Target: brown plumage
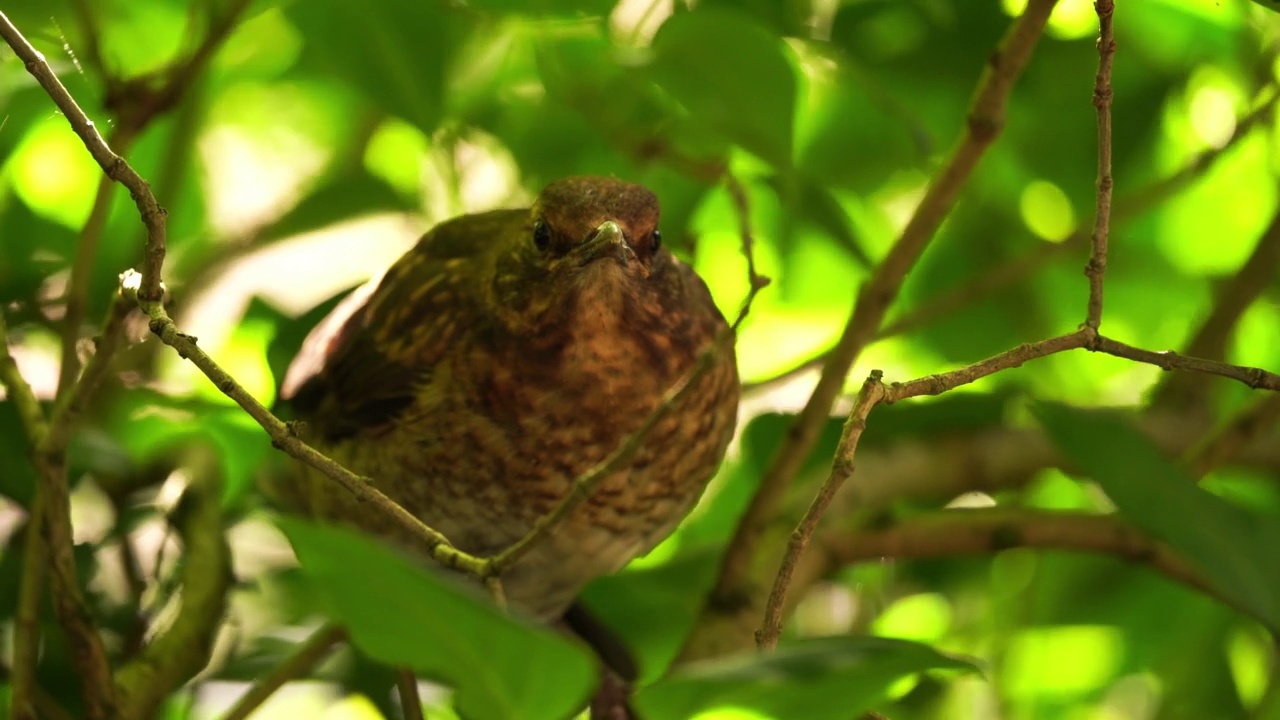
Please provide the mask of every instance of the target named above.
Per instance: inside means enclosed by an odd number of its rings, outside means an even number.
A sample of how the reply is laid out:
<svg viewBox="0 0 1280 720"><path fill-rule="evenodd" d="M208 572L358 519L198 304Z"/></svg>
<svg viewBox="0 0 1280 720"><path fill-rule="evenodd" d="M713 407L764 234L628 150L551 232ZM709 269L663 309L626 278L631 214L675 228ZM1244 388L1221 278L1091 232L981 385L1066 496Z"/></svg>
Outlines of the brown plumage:
<svg viewBox="0 0 1280 720"><path fill-rule="evenodd" d="M356 472L372 477L377 487L470 554L493 555L521 537L566 494L573 480L603 459L643 422L669 388L683 377L725 324L702 281L660 244L658 200L645 188L607 177L561 179L546 187L530 210L502 210L456 218L434 228L381 278L352 295L313 331L287 375L282 392L306 423L305 438ZM693 505L721 461L735 424L739 385L733 353L724 352L681 405L659 423L626 469L610 477L556 530L502 576L508 600L546 619L558 616L590 579L614 571L667 536ZM408 545L408 539L337 485L309 469L301 467L275 491L301 511L349 523Z"/></svg>

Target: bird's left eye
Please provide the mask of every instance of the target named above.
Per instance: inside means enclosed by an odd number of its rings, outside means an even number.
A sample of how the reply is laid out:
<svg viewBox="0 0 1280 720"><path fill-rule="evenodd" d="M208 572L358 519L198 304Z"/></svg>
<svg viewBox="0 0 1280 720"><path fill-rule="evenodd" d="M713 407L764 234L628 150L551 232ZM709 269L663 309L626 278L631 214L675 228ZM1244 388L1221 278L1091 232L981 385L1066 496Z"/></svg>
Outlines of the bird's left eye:
<svg viewBox="0 0 1280 720"><path fill-rule="evenodd" d="M652 234L651 246L653 252L657 252L661 246L662 240L661 234L659 230L655 229Z"/></svg>
<svg viewBox="0 0 1280 720"><path fill-rule="evenodd" d="M545 250L548 246L550 242L550 230L546 223L542 220L538 220L534 223L533 230L533 239L536 247L540 250Z"/></svg>

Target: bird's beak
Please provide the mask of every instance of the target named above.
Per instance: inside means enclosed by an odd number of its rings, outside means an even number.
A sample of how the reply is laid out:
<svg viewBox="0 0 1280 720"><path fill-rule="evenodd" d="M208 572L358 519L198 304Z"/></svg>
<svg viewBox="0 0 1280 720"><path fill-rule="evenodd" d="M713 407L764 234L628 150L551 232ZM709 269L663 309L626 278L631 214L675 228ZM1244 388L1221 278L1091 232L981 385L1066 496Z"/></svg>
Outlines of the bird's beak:
<svg viewBox="0 0 1280 720"><path fill-rule="evenodd" d="M626 241L623 231L617 222L610 220L602 223L588 236L583 245L583 265L604 257L611 256L615 258L619 264L625 267L633 261L638 263L638 259L632 249Z"/></svg>

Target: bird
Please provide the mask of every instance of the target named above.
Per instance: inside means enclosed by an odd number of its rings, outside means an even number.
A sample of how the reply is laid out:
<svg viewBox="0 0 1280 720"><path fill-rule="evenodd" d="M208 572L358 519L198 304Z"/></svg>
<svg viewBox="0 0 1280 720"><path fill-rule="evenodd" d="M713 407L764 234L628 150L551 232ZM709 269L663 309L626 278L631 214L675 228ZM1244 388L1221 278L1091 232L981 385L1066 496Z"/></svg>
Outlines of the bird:
<svg viewBox="0 0 1280 720"><path fill-rule="evenodd" d="M626 466L604 478L586 500L499 577L508 604L547 622L562 617L586 584L648 552L671 533L694 506L722 461L735 429L740 385L732 342L715 344L729 328L703 280L661 241L659 201L649 188L612 177L583 176L549 182L529 207L463 215L436 225L382 275L353 292L311 331L286 373L279 395L292 406L303 439L350 469L465 552L481 557L493 556L523 537L570 492L575 480L616 450L692 370L701 353L713 352L710 365L653 428ZM417 540L317 471L300 463L271 492L290 509L360 529L414 552Z"/></svg>

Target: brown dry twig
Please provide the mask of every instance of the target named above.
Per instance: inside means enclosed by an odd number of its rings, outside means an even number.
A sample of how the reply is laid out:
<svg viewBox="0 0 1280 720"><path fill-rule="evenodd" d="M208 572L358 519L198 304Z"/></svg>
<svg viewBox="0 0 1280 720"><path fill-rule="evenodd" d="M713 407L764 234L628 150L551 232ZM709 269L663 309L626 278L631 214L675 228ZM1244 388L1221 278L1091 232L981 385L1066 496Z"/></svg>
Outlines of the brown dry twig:
<svg viewBox="0 0 1280 720"><path fill-rule="evenodd" d="M854 455L872 409L884 399L885 395L881 371L872 372L864 383L843 430L842 435L829 476L792 534L766 605L764 622L756 635L757 645L761 650L771 650L775 648L781 633L784 604L792 575L822 517L835 494L854 470Z"/></svg>
<svg viewBox="0 0 1280 720"><path fill-rule="evenodd" d="M1078 228L1066 239L1057 243L1038 243L1028 252L992 267L964 284L926 300L884 325L876 335L876 340L898 336L923 327L1027 279L1052 262L1089 246L1091 236L1082 228ZM1273 114L1280 92L1273 83L1263 90L1254 104L1254 108L1237 121L1232 136L1222 145L1202 152L1178 170L1146 187L1122 195L1113 202L1112 219L1132 218L1166 201L1189 186ZM829 350L766 379L744 384L744 391L756 390L788 380L802 373L822 367L830 354ZM1188 348L1188 353L1213 358L1213 354Z"/></svg>
<svg viewBox="0 0 1280 720"><path fill-rule="evenodd" d="M342 627L335 624L326 624L317 630L302 643L293 654L267 673L259 677L245 694L235 703L221 720L245 720L268 698L287 682L303 676L322 660L339 644L347 640L347 633Z"/></svg>
<svg viewBox="0 0 1280 720"><path fill-rule="evenodd" d="M58 454L48 452L46 443L50 435L48 422L32 389L22 376L9 350L7 327L0 312L0 384L5 388L8 401L14 405L26 437L30 458L36 469L40 485L37 491L39 499L33 503L33 509L43 509L42 519L36 522L47 548L48 570L53 591L53 605L72 647L72 659L81 677L86 716L92 720L111 718L115 715L115 694L105 649L84 600L77 581L71 529L69 492L65 464ZM20 670L19 680L22 684L17 701L20 712L33 702L32 667ZM25 661L35 661L31 649L24 649L18 659ZM40 573L34 571L24 576L25 583L38 582ZM34 595L39 589L28 587L22 591L24 595ZM0 13L0 31L8 20Z"/></svg>
<svg viewBox="0 0 1280 720"><path fill-rule="evenodd" d="M142 280L137 272L130 270L122 275L122 287L127 296L136 298L139 306L150 318L150 330L163 342L176 350L181 357L191 362L223 393L234 401L268 433L274 447L311 466L338 483L362 501L378 508L388 519L409 532L432 558L444 566L481 577L485 573L482 561L453 547L444 535L422 523L419 519L376 489L370 479L357 475L303 442L287 424L277 418L198 346L196 338L180 331L160 301L144 301L138 291Z"/></svg>
<svg viewBox="0 0 1280 720"><path fill-rule="evenodd" d="M993 53L971 106L966 129L954 151L940 169L902 233L860 291L856 303L837 344L827 360L817 386L773 458L729 546L710 597L709 610L739 606L745 580L766 526L776 515L786 488L811 450L854 361L879 328L906 275L946 217L976 165L1003 127L1008 94L1028 61L1057 0L1032 0Z"/></svg>
<svg viewBox="0 0 1280 720"><path fill-rule="evenodd" d="M1096 0L1095 7L1099 20L1100 32L1098 41L1099 65L1095 80L1093 103L1097 111L1098 139L1097 193L1092 241L1092 253L1084 271L1089 280L1089 298L1085 325L1095 330L1100 327L1103 308L1103 284L1107 260L1113 182L1112 173L1112 148L1111 115L1112 98L1111 77L1115 46L1112 24L1114 9L1114 0Z"/></svg>

